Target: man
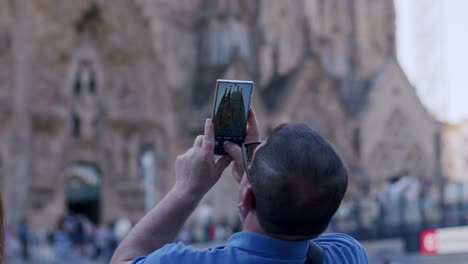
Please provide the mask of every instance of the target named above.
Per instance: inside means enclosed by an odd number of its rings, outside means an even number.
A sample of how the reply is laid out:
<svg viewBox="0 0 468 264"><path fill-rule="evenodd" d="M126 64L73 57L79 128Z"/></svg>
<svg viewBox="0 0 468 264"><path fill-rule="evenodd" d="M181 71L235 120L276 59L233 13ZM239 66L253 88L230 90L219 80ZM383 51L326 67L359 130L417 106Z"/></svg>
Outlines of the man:
<svg viewBox="0 0 468 264"><path fill-rule="evenodd" d="M347 188L347 172L341 159L330 145L314 131L303 124L287 124L277 127L264 143L255 142L259 139L258 127L254 112L250 109L249 113L246 142L241 148L231 143L224 143L227 154L214 162L214 129L211 120L206 119L204 135L197 137L192 148L175 160L176 183L170 192L133 229L121 243L111 260L111 264L133 263L138 264L187 263L304 263L309 254L310 238L323 250L323 263L367 263L366 254L357 241L343 234L328 234L319 236L326 228L332 216L336 212ZM219 179L221 174L232 161L235 180L240 183L239 200L239 212L242 223L242 231L231 236L226 246L203 250L172 243L181 227L203 197Z"/></svg>

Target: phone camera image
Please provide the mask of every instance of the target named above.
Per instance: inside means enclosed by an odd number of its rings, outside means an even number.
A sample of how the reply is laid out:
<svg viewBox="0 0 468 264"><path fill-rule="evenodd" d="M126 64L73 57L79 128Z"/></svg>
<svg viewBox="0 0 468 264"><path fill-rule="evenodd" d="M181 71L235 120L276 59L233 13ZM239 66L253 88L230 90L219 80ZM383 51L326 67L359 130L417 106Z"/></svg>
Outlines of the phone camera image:
<svg viewBox="0 0 468 264"><path fill-rule="evenodd" d="M215 154L221 155L225 154L223 146L224 141L228 141L239 145L243 143L245 136L248 112L253 85L253 82L242 82L218 81L217 86L213 115L213 121L215 129L215 137L216 143L215 150Z"/></svg>

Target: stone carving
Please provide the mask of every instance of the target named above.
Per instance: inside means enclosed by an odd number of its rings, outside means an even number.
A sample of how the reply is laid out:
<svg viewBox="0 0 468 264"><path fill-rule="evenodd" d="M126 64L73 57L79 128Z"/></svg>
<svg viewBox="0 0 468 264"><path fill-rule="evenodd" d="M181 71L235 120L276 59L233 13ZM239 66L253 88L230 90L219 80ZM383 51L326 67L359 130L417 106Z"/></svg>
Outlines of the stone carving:
<svg viewBox="0 0 468 264"><path fill-rule="evenodd" d="M369 166L368 173L373 176L371 180L378 182L387 180L392 177L401 172L402 169L399 163L398 156L399 153L394 152L399 150L393 145L386 143L379 143L372 152L370 161L369 162Z"/></svg>
<svg viewBox="0 0 468 264"><path fill-rule="evenodd" d="M10 26L11 20L11 9L6 1L0 1L0 66L2 70L0 72L0 122L5 122L5 118L9 117L9 111L11 107L11 103L8 97L11 93L13 80L13 67L11 67L12 63L13 56L12 51L12 37L13 37Z"/></svg>
<svg viewBox="0 0 468 264"><path fill-rule="evenodd" d="M113 164L112 171L112 179L117 180L123 175L124 171L124 165L122 156L123 152L123 141L120 134L118 133L114 133L111 138L113 138L108 142L109 146L111 155L111 164Z"/></svg>
<svg viewBox="0 0 468 264"><path fill-rule="evenodd" d="M134 179L138 178L140 174L139 157L140 159L140 137L137 133L133 133L130 137L126 143L126 147L128 150L129 155L128 156L128 177Z"/></svg>
<svg viewBox="0 0 468 264"><path fill-rule="evenodd" d="M242 16L242 14L249 14L254 11L256 7L255 5L255 1L245 0L204 0L202 6L204 9L213 10L217 14L233 14L238 16Z"/></svg>
<svg viewBox="0 0 468 264"><path fill-rule="evenodd" d="M383 64L386 57L394 53L394 9L392 1L380 0L360 0L353 2L345 0L329 0L325 1L309 0L305 0L305 8L310 34L310 47L317 52L322 58L323 65L327 70L335 75L342 76L352 72L361 77L366 76L376 71Z"/></svg>
<svg viewBox="0 0 468 264"><path fill-rule="evenodd" d="M344 76L351 71L351 63L353 48L352 43L353 19L352 8L349 0L331 0L327 1L305 0L305 10L310 34L309 45L312 50L316 50L321 57L322 63L325 69L332 74L339 76Z"/></svg>
<svg viewBox="0 0 468 264"><path fill-rule="evenodd" d="M73 113L78 122L77 127L72 129L77 133L75 136L85 141L90 141L95 140L97 135L98 115L97 85L96 74L93 65L90 61L80 61L75 77L73 91Z"/></svg>
<svg viewBox="0 0 468 264"><path fill-rule="evenodd" d="M127 136L123 136L119 133L114 134L112 145L113 145L112 150L113 154L112 163L115 165L113 169L117 180L133 180L137 179L140 174L139 162L140 150L140 135L134 132Z"/></svg>
<svg viewBox="0 0 468 264"><path fill-rule="evenodd" d="M387 56L394 54L395 44L395 26L394 22L395 18L394 9L392 1L380 0L357 0L354 6L354 10L356 26L356 55L355 60L357 64L356 72L361 76L367 76L377 70L379 66L383 64Z"/></svg>
<svg viewBox="0 0 468 264"><path fill-rule="evenodd" d="M374 149L371 155L370 165L372 175L379 175L375 178L384 179L388 179L400 173L405 172L418 177L425 176L425 169L426 161L422 150L416 142L416 139L412 136L408 126L408 122L403 113L397 110L393 112L389 118L381 141Z"/></svg>
<svg viewBox="0 0 468 264"><path fill-rule="evenodd" d="M307 114L305 121L306 125L307 124L311 127L316 130L323 136L329 138L331 134L328 128L327 123L323 120L323 116L319 114L319 113L315 111L312 111Z"/></svg>
<svg viewBox="0 0 468 264"><path fill-rule="evenodd" d="M405 157L405 163L404 167L407 169L410 174L415 176L418 177L422 177L427 178L427 174L426 169L427 165L425 164L426 160L424 153L420 146L416 144L412 144L414 145L408 146L408 148L407 153Z"/></svg>
<svg viewBox="0 0 468 264"><path fill-rule="evenodd" d="M3 188L4 184L4 177L5 179L4 174L5 173L4 166L3 153L0 152L0 188Z"/></svg>
<svg viewBox="0 0 468 264"><path fill-rule="evenodd" d="M55 171L51 169L52 161L54 157L51 152L52 152L51 146L49 146L47 136L42 133L35 135L32 142L34 155L37 157L33 162L34 172L33 178L51 179L51 174Z"/></svg>
<svg viewBox="0 0 468 264"><path fill-rule="evenodd" d="M0 58L5 57L3 56L10 54L8 53L10 46L11 48L11 36L9 32L4 31L0 31Z"/></svg>
<svg viewBox="0 0 468 264"><path fill-rule="evenodd" d="M384 135L383 140L390 144L397 145L403 145L407 143L407 140L411 139L411 134L408 127L408 122L404 116L402 112L397 110L398 111L393 112L387 122L387 126L386 126Z"/></svg>
<svg viewBox="0 0 468 264"><path fill-rule="evenodd" d="M251 53L249 33L248 29L239 22L232 20L228 23L212 23L208 31L206 40L204 50L208 55L207 59L208 59L207 63L213 65L224 65L228 64L234 51L237 50L239 54L243 59L250 60Z"/></svg>
<svg viewBox="0 0 468 264"><path fill-rule="evenodd" d="M304 23L304 12L300 4L296 5L292 5L286 1L276 0L260 0L259 21L262 32L262 40L259 52L260 60L260 81L261 87L265 85L272 79L274 74L283 75L288 73L298 66L306 54L305 43L305 37L306 35Z"/></svg>

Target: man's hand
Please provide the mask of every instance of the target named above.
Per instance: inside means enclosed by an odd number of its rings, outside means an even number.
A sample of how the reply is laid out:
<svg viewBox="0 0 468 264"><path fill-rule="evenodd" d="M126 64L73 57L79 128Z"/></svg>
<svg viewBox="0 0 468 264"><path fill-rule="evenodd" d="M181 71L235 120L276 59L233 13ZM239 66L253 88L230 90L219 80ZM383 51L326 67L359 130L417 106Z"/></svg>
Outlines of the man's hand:
<svg viewBox="0 0 468 264"><path fill-rule="evenodd" d="M192 148L185 153L177 157L175 164L176 183L174 189L186 194L201 198L209 189L214 186L219 179L222 173L231 162L231 157L227 155L222 157L215 163L214 156L215 139L214 138L214 127L211 120L207 119L205 123L205 130L204 134L197 137Z"/></svg>
<svg viewBox="0 0 468 264"><path fill-rule="evenodd" d="M245 167L242 155L242 151L239 146L230 142L224 142L224 148L233 161L232 173L235 179L239 184L241 181L246 168ZM258 122L257 121L255 113L251 107L248 114L247 129L245 142L259 141L260 139Z"/></svg>

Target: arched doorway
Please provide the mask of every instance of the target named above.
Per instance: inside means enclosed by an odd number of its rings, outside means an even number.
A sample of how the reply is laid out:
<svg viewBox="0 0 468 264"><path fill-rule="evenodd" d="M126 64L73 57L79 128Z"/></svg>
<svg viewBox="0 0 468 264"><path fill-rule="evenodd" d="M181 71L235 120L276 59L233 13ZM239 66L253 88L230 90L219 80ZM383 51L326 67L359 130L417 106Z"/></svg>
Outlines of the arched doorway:
<svg viewBox="0 0 468 264"><path fill-rule="evenodd" d="M67 209L71 213L85 216L91 221L96 224L100 222L100 203L102 179L100 171L94 164L84 163L76 163L68 166L65 172L66 182L66 192L65 196Z"/></svg>

